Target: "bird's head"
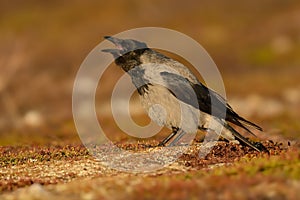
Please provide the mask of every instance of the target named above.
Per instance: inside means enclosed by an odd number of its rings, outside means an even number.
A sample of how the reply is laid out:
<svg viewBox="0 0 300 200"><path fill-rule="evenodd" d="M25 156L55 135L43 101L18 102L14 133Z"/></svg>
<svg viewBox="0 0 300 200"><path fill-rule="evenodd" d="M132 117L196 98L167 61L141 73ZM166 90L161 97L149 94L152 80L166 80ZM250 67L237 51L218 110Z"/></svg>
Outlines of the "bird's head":
<svg viewBox="0 0 300 200"><path fill-rule="evenodd" d="M115 49L103 49L102 52L107 52L112 54L115 60L115 63L121 67L127 72L128 71L136 66L141 64L140 57L143 53L144 51L148 49L147 45L144 43L136 40L128 39L120 39L115 37L109 36L107 36L103 37L113 43L116 47Z"/></svg>

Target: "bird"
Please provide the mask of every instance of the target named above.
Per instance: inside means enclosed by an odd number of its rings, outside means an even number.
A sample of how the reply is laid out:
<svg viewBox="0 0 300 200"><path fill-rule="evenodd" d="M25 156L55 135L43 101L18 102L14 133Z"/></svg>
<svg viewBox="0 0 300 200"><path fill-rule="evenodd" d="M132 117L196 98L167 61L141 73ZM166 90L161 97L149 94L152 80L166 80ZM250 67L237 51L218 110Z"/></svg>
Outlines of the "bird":
<svg viewBox="0 0 300 200"><path fill-rule="evenodd" d="M146 43L132 39L122 39L111 36L104 36L104 39L112 43L117 48L105 49L101 49L102 52L109 53L113 56L115 64L125 71L130 77L140 97L141 103L150 118L159 125L169 128L172 132L164 139L160 142L158 146L174 145L185 135L190 132L201 131L212 131L221 130L221 136L228 141L237 141L257 151L268 151L262 143L251 141L240 134L232 125L242 128L249 133L254 135L250 128L256 129L262 132L262 128L254 123L249 121L237 114L229 104L226 99L213 90L209 88L199 81L193 73L183 64L153 49L148 47Z"/></svg>

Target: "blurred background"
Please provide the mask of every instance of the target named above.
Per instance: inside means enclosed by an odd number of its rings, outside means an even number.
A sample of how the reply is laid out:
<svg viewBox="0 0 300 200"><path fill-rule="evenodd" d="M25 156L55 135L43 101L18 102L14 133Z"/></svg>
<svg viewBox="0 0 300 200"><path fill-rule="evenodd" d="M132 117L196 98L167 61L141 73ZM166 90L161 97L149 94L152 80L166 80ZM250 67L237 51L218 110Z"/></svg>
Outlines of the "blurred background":
<svg viewBox="0 0 300 200"><path fill-rule="evenodd" d="M300 132L300 7L300 1L295 0L238 1L183 1L177 0L169 1L161 0L95 1L63 0L43 1L31 0L23 1L19 0L9 1L0 0L0 119L0 145L8 145L80 142L73 124L71 105L72 101L72 88L76 73L84 59L91 50L103 40L103 36L115 34L133 28L150 26L170 28L183 33L198 41L207 51L215 61L223 77L227 93L228 100L238 113L262 126L267 134L274 135L280 135L290 139L298 139ZM108 78L103 80L107 88L103 90L98 99L104 102L108 99L114 82L115 72L122 76L122 71L107 70L106 74ZM118 131L113 125L112 119L104 114L98 117L107 126L107 130L113 132Z"/></svg>

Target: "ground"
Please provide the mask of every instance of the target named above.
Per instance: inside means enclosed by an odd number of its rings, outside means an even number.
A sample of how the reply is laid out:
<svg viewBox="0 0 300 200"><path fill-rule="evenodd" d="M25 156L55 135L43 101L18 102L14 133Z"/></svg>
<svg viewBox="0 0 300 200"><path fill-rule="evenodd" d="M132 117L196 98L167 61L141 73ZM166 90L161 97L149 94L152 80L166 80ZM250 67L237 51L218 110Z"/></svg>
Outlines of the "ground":
<svg viewBox="0 0 300 200"><path fill-rule="evenodd" d="M263 142L269 152L261 153L240 145L221 141L214 147L210 153L203 158L199 158L199 143L195 142L189 148L179 159L161 169L144 173L134 173L115 170L98 161L90 155L84 146L76 145L62 146L58 145L45 147L36 145L19 147L1 147L1 188L2 194L0 199L51 199L55 198L64 199L164 199L187 199L210 198L233 199L298 199L297 191L300 187L300 176L299 165L300 151L296 145L277 143L270 141ZM155 148L171 148L169 147L156 147L157 141L149 141L146 147L142 145L118 143L119 147L128 150L143 151ZM136 163L134 158L130 162Z"/></svg>
<svg viewBox="0 0 300 200"><path fill-rule="evenodd" d="M193 1L189 3L180 0L168 1L87 1L73 0L72 2L64 0L47 2L32 0L24 1L0 1L0 142L0 199L201 199L299 199L300 181L300 147L299 143L300 121L300 56L300 2L296 0L250 1ZM164 152L164 155L154 154L154 157L147 157L146 165L141 160L131 156L127 157L112 150L109 142L97 147L102 157L95 158L85 147L76 129L72 116L72 91L75 78L81 64L90 51L103 40L103 36L116 34L132 28L153 26L173 29L189 36L201 44L214 60L222 76L226 90L226 98L237 113L262 127L263 132L253 130L257 137L252 137L244 131L239 129L244 136L263 143L269 151L260 153L246 147L220 140L206 156L199 157L201 146L201 136L197 136L194 142L178 159L173 159L176 152L185 146L169 147L155 147L170 132L164 129L153 137L137 141L120 130L111 115L110 100L113 86L124 73L112 63L100 79L95 100L98 119L108 138L117 146L130 153ZM133 120L140 125L147 125L150 121L140 107L137 99L133 96L130 102ZM156 165L165 166L157 170L146 172L129 172L128 170L142 165L150 167ZM187 65L191 66L186 59L162 50ZM159 38L163 41L170 38Z"/></svg>

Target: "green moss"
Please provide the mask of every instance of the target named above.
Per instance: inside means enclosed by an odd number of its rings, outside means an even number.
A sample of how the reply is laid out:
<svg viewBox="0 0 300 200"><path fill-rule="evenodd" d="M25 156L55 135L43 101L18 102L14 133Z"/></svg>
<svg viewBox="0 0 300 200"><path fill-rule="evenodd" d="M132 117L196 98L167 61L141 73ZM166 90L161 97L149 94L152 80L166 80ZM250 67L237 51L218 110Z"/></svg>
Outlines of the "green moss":
<svg viewBox="0 0 300 200"><path fill-rule="evenodd" d="M262 157L253 159L245 158L242 159L238 162L233 165L226 168L221 168L223 167L218 168L211 172L213 175L222 176L238 176L242 175L253 176L260 174L268 176L272 176L284 178L296 179L300 179L300 165L299 152L290 151L292 152L285 152L280 155L276 156L266 157Z"/></svg>
<svg viewBox="0 0 300 200"><path fill-rule="evenodd" d="M30 160L34 160L37 162L41 162L53 160L58 160L77 159L81 159L84 157L88 157L89 155L88 151L82 146L73 146L70 145L66 146L56 146L46 147L34 146L12 147L2 147L0 150L1 155L0 160L0 167L8 166L24 164Z"/></svg>

